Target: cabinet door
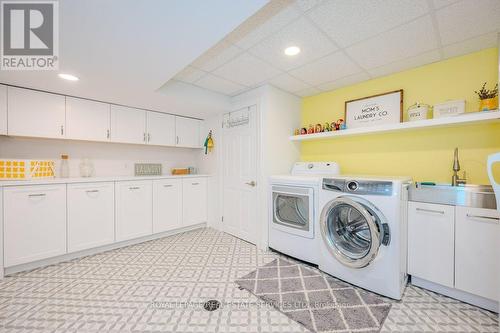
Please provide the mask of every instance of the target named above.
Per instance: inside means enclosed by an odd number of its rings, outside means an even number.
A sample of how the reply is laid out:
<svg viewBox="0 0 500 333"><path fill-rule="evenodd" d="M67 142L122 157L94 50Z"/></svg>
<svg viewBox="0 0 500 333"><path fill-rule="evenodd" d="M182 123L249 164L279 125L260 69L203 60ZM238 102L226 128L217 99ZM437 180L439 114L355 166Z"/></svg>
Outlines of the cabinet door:
<svg viewBox="0 0 500 333"><path fill-rule="evenodd" d="M114 183L103 183L68 184L67 190L68 242L68 252L74 252L113 243L114 241Z"/></svg>
<svg viewBox="0 0 500 333"><path fill-rule="evenodd" d="M462 207L456 206L456 230L455 253L455 287L464 291L490 299L497 300L500 293L500 264L498 246L499 246L500 222L499 220L500 214L497 210Z"/></svg>
<svg viewBox="0 0 500 333"><path fill-rule="evenodd" d="M205 222L207 222L207 182L206 178L187 178L182 180L183 184L183 226L188 226Z"/></svg>
<svg viewBox="0 0 500 333"><path fill-rule="evenodd" d="M126 181L115 183L116 205L116 241L121 241L146 236L152 234L152 181Z"/></svg>
<svg viewBox="0 0 500 333"><path fill-rule="evenodd" d="M109 141L110 137L110 105L105 103L70 97L66 97L66 127L67 129L66 138L80 140L103 141Z"/></svg>
<svg viewBox="0 0 500 333"><path fill-rule="evenodd" d="M111 105L111 142L132 143L146 143L146 111L139 109L114 105Z"/></svg>
<svg viewBox="0 0 500 333"><path fill-rule="evenodd" d="M153 233L157 233L172 230L181 227L182 209L182 183L180 179L167 179L163 180L157 180L153 182Z"/></svg>
<svg viewBox="0 0 500 333"><path fill-rule="evenodd" d="M409 202L408 207L408 273L414 276L449 287L454 287L454 206Z"/></svg>
<svg viewBox="0 0 500 333"><path fill-rule="evenodd" d="M0 86L0 135L6 135L7 133L7 86L1 85Z"/></svg>
<svg viewBox="0 0 500 333"><path fill-rule="evenodd" d="M42 185L40 186L21 186L4 188L4 225L5 267L12 266L61 255L66 253L66 185Z"/></svg>
<svg viewBox="0 0 500 333"><path fill-rule="evenodd" d="M147 111L147 143L154 145L175 146L176 141L175 134L175 116L161 113L157 112L151 112Z"/></svg>
<svg viewBox="0 0 500 333"><path fill-rule="evenodd" d="M34 137L61 138L65 138L65 96L41 92L25 89L12 87L8 87L8 134L13 135Z"/></svg>
<svg viewBox="0 0 500 333"><path fill-rule="evenodd" d="M180 147L198 148L202 146L200 138L200 129L201 121L199 120L181 117L175 116L176 136L176 145Z"/></svg>

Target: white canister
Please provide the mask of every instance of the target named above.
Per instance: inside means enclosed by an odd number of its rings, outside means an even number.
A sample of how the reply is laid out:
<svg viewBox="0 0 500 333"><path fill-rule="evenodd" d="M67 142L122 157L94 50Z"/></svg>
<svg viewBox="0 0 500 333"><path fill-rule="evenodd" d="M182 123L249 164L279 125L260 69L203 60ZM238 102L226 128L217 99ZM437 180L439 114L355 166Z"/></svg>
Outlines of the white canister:
<svg viewBox="0 0 500 333"><path fill-rule="evenodd" d="M409 121L411 121L424 120L428 118L429 109L429 105L425 104L421 104L417 102L408 108L407 112Z"/></svg>

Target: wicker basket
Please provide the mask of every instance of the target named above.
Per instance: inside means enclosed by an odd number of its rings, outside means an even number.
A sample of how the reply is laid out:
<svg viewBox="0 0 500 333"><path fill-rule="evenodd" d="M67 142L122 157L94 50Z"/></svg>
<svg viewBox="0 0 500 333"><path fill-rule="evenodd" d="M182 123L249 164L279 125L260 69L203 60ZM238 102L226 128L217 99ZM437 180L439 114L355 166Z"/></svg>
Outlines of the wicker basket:
<svg viewBox="0 0 500 333"><path fill-rule="evenodd" d="M0 159L0 180L24 180L48 178L54 178L55 174L55 162L52 160L29 160L7 159Z"/></svg>

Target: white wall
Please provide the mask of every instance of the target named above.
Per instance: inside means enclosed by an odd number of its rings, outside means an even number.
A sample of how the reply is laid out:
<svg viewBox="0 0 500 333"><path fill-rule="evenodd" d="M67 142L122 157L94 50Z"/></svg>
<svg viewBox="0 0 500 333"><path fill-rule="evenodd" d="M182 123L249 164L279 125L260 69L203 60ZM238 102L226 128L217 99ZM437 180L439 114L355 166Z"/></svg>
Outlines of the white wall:
<svg viewBox="0 0 500 333"><path fill-rule="evenodd" d="M175 148L141 145L109 143L102 143L79 141L4 137L0 137L0 158L39 159L52 159L56 161L57 171L61 154L68 154L70 163L70 177L79 177L79 165L82 158L89 158L93 163L96 171L95 176L126 176L134 174L134 163L161 163L163 174L170 174L170 168L178 167L198 166L200 149Z"/></svg>

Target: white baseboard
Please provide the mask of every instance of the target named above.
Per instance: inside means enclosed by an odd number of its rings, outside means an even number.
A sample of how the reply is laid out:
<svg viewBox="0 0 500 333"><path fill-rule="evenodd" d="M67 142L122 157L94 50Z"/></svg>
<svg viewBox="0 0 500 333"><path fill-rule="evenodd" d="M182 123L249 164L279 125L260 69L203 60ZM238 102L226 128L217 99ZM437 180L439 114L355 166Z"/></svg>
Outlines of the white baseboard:
<svg viewBox="0 0 500 333"><path fill-rule="evenodd" d="M448 287L425 280L417 277L411 276L411 281L410 283L416 286L433 291L440 294L474 305L485 309L491 311L498 313L499 311L499 302L479 296L472 294L453 288Z"/></svg>
<svg viewBox="0 0 500 333"><path fill-rule="evenodd" d="M130 240L115 243L90 249L80 251L66 254L59 256L19 265L4 268L3 272L5 276L19 272L26 271L75 259L108 251L119 248L161 238L188 231L204 227L206 227L206 223L202 223L173 230L142 237Z"/></svg>

